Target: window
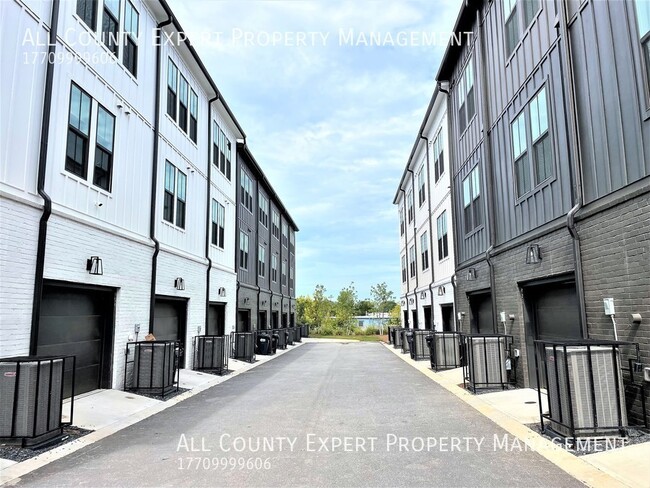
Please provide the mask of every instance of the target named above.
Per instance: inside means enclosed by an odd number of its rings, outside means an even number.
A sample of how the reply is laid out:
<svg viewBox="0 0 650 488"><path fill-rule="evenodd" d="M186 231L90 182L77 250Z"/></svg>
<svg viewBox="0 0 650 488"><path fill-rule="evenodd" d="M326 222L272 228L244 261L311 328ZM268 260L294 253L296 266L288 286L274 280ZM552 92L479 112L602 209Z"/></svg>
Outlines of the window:
<svg viewBox="0 0 650 488"><path fill-rule="evenodd" d="M409 256L410 276L411 278L415 277L416 273L416 261L415 246L411 246L409 250Z"/></svg>
<svg viewBox="0 0 650 488"><path fill-rule="evenodd" d="M421 251L422 271L429 269L429 244L427 232L425 232L421 237Z"/></svg>
<svg viewBox="0 0 650 488"><path fill-rule="evenodd" d="M444 160L443 137L442 130L440 130L437 135L433 142L434 175L436 184L444 173Z"/></svg>
<svg viewBox="0 0 650 488"><path fill-rule="evenodd" d="M288 226L284 221L282 224L282 245L285 247L287 247L288 243Z"/></svg>
<svg viewBox="0 0 650 488"><path fill-rule="evenodd" d="M473 61L473 57L470 57L468 61L463 74L459 81L457 89L458 93L459 127L459 133L463 133L469 123L472 119L475 113L474 80Z"/></svg>
<svg viewBox="0 0 650 488"><path fill-rule="evenodd" d="M87 176L87 166L89 145L91 109L92 101L90 96L74 84L72 83L69 108L69 120L66 155L65 169L70 172L85 179Z"/></svg>
<svg viewBox="0 0 650 488"><path fill-rule="evenodd" d="M524 32L532 22L540 8L541 4L540 0L503 0L505 25L506 47L506 53L508 57L513 53L520 39ZM521 24L524 29L519 29Z"/></svg>
<svg viewBox="0 0 650 488"><path fill-rule="evenodd" d="M225 174L227 179L230 180L231 178L231 165L232 167L231 158L232 157L231 150L231 143L223 133L223 137L225 148Z"/></svg>
<svg viewBox="0 0 650 488"><path fill-rule="evenodd" d="M646 0L636 0L636 9L640 40L642 47L642 55L644 59L647 86L650 87L650 2Z"/></svg>
<svg viewBox="0 0 650 488"><path fill-rule="evenodd" d="M124 29L123 64L134 77L137 77L137 71L138 51L137 40L139 33L139 14L130 1L127 0L125 8Z"/></svg>
<svg viewBox="0 0 650 488"><path fill-rule="evenodd" d="M93 184L105 190L110 192L111 188L111 183L113 155L115 117L99 104L98 110L96 140L95 161L93 176Z"/></svg>
<svg viewBox="0 0 650 488"><path fill-rule="evenodd" d="M115 56L118 56L119 42L119 24L120 2L119 0L104 0L104 6L102 18L102 41Z"/></svg>
<svg viewBox="0 0 650 488"><path fill-rule="evenodd" d="M409 223L413 221L414 215L413 191L411 190L410 190L407 195L408 216L408 221Z"/></svg>
<svg viewBox="0 0 650 488"><path fill-rule="evenodd" d="M174 224L181 229L185 229L186 197L186 175L179 170L170 162L166 160L165 171L165 179L163 209L163 219L168 222Z"/></svg>
<svg viewBox="0 0 650 488"><path fill-rule="evenodd" d="M272 234L275 238L279 240L280 238L280 218L278 213L274 210L273 209L272 216Z"/></svg>
<svg viewBox="0 0 650 488"><path fill-rule="evenodd" d="M272 256L271 269L271 277L273 282L277 282L278 265L278 261L277 254L273 254Z"/></svg>
<svg viewBox="0 0 650 488"><path fill-rule="evenodd" d="M399 209L400 227L400 235L404 235L405 229L405 224L404 207L400 205Z"/></svg>
<svg viewBox="0 0 650 488"><path fill-rule="evenodd" d="M402 267L402 282L406 282L407 280L407 272L406 255L403 255L401 259Z"/></svg>
<svg viewBox="0 0 650 488"><path fill-rule="evenodd" d="M96 28L97 6L97 0L77 0L77 5L76 12L79 17L94 31Z"/></svg>
<svg viewBox="0 0 650 488"><path fill-rule="evenodd" d="M447 257L448 257L448 244L447 221L447 215L445 210L437 219L437 232L438 254L438 259L439 261Z"/></svg>
<svg viewBox="0 0 650 488"><path fill-rule="evenodd" d="M188 131L188 88L189 86L187 81L183 75L180 75L179 90L178 95L179 99L178 122L180 129L187 133Z"/></svg>
<svg viewBox="0 0 650 488"><path fill-rule="evenodd" d="M283 286L286 286L287 282L287 261L285 260L283 260L281 267L281 276L282 282L281 282Z"/></svg>
<svg viewBox="0 0 650 488"><path fill-rule="evenodd" d="M194 90L190 90L190 116L189 133L191 140L195 143L197 143L198 123L198 96Z"/></svg>
<svg viewBox="0 0 650 488"><path fill-rule="evenodd" d="M268 229L268 220L269 202L267 198L259 191L258 197L259 205L259 221L264 227Z"/></svg>
<svg viewBox="0 0 650 488"><path fill-rule="evenodd" d="M292 231L290 231L289 235L289 239L291 247L295 246L295 233Z"/></svg>
<svg viewBox="0 0 650 488"><path fill-rule="evenodd" d="M240 172L240 200L243 205L252 213L253 209L252 186L252 181L246 172L242 168Z"/></svg>
<svg viewBox="0 0 650 488"><path fill-rule="evenodd" d="M175 122L177 118L177 98L178 76L178 69L170 58L168 61L168 72L167 109L167 113Z"/></svg>
<svg viewBox="0 0 650 488"><path fill-rule="evenodd" d="M418 202L419 206L422 206L426 199L425 185L426 175L426 168L423 166L420 170L417 177L418 181Z"/></svg>
<svg viewBox="0 0 650 488"><path fill-rule="evenodd" d="M225 207L215 200L213 198L212 203L212 233L211 240L212 244L224 250L225 232Z"/></svg>
<svg viewBox="0 0 650 488"><path fill-rule="evenodd" d="M231 164L230 160L231 156L231 144L224 133L216 122L213 122L213 145L212 162L227 179L231 180Z"/></svg>
<svg viewBox="0 0 650 488"><path fill-rule="evenodd" d="M294 287L294 268L292 265L289 270L289 288L292 290Z"/></svg>
<svg viewBox="0 0 650 488"><path fill-rule="evenodd" d="M544 86L533 98L511 124L512 146L517 197L521 197L544 182L553 175L553 159L548 124L548 108L546 96L546 89Z"/></svg>
<svg viewBox="0 0 650 488"><path fill-rule="evenodd" d="M258 275L263 278L265 277L265 248L261 245L259 245L258 254Z"/></svg>
<svg viewBox="0 0 650 488"><path fill-rule="evenodd" d="M240 232L239 255L240 268L247 270L248 268L249 241L249 236L241 230Z"/></svg>
<svg viewBox="0 0 650 488"><path fill-rule="evenodd" d="M469 175L463 180L463 201L464 209L463 213L465 233L468 234L478 227L483 224L483 214L481 204L480 188L481 189L479 165L476 165L471 171Z"/></svg>

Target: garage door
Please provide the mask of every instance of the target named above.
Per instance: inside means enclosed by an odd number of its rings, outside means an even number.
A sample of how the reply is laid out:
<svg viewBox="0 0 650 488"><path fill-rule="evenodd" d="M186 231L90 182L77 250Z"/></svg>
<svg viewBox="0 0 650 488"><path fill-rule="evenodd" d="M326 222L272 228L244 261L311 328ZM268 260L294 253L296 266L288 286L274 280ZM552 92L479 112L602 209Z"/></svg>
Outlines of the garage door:
<svg viewBox="0 0 650 488"><path fill-rule="evenodd" d="M225 332L225 304L210 304L208 310L208 327L206 331L207 335L212 335L223 336Z"/></svg>
<svg viewBox="0 0 650 488"><path fill-rule="evenodd" d="M491 293L481 293L479 294L471 295L469 296L471 311L471 327L472 333L485 334L492 334L494 331L494 319L492 311Z"/></svg>
<svg viewBox="0 0 650 488"><path fill-rule="evenodd" d="M37 354L46 356L55 355L76 355L75 395L100 388L110 388L110 379L112 348L114 296L113 291L101 291L67 287L45 285L43 292L37 342ZM70 395L70 390L72 370L66 372L66 396Z"/></svg>
<svg viewBox="0 0 650 488"><path fill-rule="evenodd" d="M179 362L179 367L184 367L184 354L186 323L186 314L187 302L184 300L173 300L156 298L155 305L154 315L153 334L157 340L168 340L181 341L181 346Z"/></svg>
<svg viewBox="0 0 650 488"><path fill-rule="evenodd" d="M534 349L534 340L569 340L582 338L578 298L574 282L560 282L539 286L527 287L525 294L529 316L526 341L528 352L528 362L531 384L536 385Z"/></svg>

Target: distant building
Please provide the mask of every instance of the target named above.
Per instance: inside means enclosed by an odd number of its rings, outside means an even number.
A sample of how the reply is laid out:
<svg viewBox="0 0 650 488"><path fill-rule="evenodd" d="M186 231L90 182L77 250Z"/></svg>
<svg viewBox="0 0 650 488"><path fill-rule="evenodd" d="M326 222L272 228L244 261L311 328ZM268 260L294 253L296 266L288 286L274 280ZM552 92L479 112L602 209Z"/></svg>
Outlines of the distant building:
<svg viewBox="0 0 650 488"><path fill-rule="evenodd" d="M357 323L357 326L363 328L371 327L375 327L379 328L387 326L390 319L390 313L375 312L364 315L355 316L354 319Z"/></svg>

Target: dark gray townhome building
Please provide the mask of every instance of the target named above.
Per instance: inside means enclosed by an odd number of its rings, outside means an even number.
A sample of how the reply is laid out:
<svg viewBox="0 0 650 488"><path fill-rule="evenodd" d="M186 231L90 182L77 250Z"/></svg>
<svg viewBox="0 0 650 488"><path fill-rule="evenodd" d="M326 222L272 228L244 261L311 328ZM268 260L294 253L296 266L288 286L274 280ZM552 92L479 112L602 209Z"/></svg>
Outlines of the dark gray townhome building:
<svg viewBox="0 0 650 488"><path fill-rule="evenodd" d="M247 145L240 143L237 147L237 215L236 219L237 233L237 252L236 261L238 281L237 286L237 331L246 332L258 330L294 327L296 307L295 292L295 234L298 228L272 187Z"/></svg>
<svg viewBox="0 0 650 488"><path fill-rule="evenodd" d="M455 289L456 317L464 333L511 333L521 354L517 362L518 382L524 386L535 385L534 339L616 338L640 343L642 362L650 364L650 3L642 1L580 1L500 0L464 2L453 31L472 33L462 45L449 43L437 76L441 90L448 92L455 256L456 262ZM613 298L615 316L606 314L603 300Z"/></svg>

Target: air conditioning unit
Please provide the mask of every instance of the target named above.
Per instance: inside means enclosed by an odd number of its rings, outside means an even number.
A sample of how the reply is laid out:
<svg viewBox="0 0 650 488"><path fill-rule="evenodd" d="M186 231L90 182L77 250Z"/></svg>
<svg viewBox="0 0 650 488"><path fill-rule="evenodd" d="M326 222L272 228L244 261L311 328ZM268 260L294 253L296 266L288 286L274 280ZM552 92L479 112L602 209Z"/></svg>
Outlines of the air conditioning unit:
<svg viewBox="0 0 650 488"><path fill-rule="evenodd" d="M624 387L620 365L619 351L609 347L595 346L588 348L584 346L556 347L554 352L553 347L546 346L546 358L548 378L548 397L551 419L551 428L560 434L569 437L603 435L617 435L620 429L627 427L627 420ZM589 350L591 357L591 365L593 373L593 392L592 392L589 368ZM595 412L597 425L593 422ZM571 427L571 412L574 420ZM617 387L619 402L617 406Z"/></svg>
<svg viewBox="0 0 650 488"><path fill-rule="evenodd" d="M394 348L401 348L402 344L402 332L404 329L400 327L397 327L393 329L393 344Z"/></svg>
<svg viewBox="0 0 650 488"><path fill-rule="evenodd" d="M506 350L505 337L487 336L467 336L469 342L468 346L470 350L468 363L469 373L469 382L472 389L479 387L502 386L508 382L508 378L506 368Z"/></svg>
<svg viewBox="0 0 650 488"><path fill-rule="evenodd" d="M435 366L438 368L452 368L459 367L461 364L460 360L459 333L448 333L442 332L434 334L435 362Z"/></svg>
<svg viewBox="0 0 650 488"><path fill-rule="evenodd" d="M223 370L226 363L227 354L226 347L226 336L198 336L195 338L194 357L194 370L208 370L219 371Z"/></svg>
<svg viewBox="0 0 650 488"><path fill-rule="evenodd" d="M425 330L413 330L412 344L411 357L415 360L421 360L428 359L430 355L429 347L426 339L430 332L431 331Z"/></svg>
<svg viewBox="0 0 650 488"><path fill-rule="evenodd" d="M150 342L140 342L135 344L134 361L133 384L133 389L160 389L163 393L174 386L175 381L176 363L176 359L175 355L176 345L175 341L152 341Z"/></svg>
<svg viewBox="0 0 650 488"><path fill-rule="evenodd" d="M28 439L34 439L36 443L40 443L58 435L62 426L62 401L64 373L64 359L58 359L34 361L15 360L0 360L0 437L9 438L23 438L25 446L29 444Z"/></svg>

